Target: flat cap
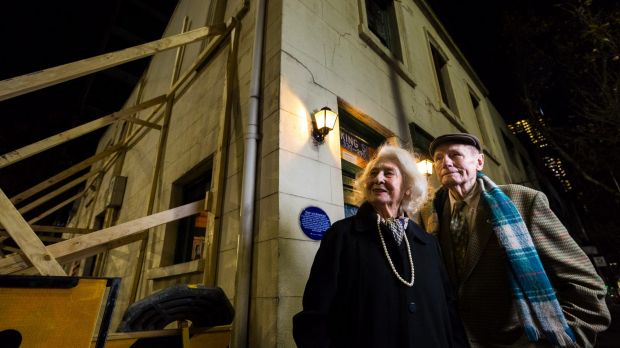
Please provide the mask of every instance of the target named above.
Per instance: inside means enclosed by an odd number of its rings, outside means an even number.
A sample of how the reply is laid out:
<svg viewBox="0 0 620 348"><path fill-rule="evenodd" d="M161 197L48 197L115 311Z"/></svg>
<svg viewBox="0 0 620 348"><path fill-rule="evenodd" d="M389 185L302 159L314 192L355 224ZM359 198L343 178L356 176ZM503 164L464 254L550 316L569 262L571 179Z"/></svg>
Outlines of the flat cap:
<svg viewBox="0 0 620 348"><path fill-rule="evenodd" d="M442 135L436 138L430 143L429 150L430 155L433 156L436 149L439 146L446 143L470 145L476 147L481 153L482 149L481 143L477 137L471 134L465 133L451 133Z"/></svg>

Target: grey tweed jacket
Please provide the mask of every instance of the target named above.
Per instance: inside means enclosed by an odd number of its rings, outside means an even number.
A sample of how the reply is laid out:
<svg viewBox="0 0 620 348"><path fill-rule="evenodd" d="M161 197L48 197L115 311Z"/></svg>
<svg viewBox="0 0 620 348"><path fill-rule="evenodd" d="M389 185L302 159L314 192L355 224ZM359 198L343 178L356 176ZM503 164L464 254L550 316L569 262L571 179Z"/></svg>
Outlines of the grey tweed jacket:
<svg viewBox="0 0 620 348"><path fill-rule="evenodd" d="M450 278L458 290L459 311L472 347L550 347L547 342L528 343L519 320L507 274L506 256L492 229L488 210L481 198L478 206L475 221L471 229L462 280L458 283L448 227L450 216L450 208L447 190L443 188L438 191L432 204L421 213L422 222L428 233L437 234ZM610 314L605 302L606 287L585 254L572 238L550 208L546 196L541 192L519 185L499 186L511 199L521 214L535 245L546 272L554 288L567 320L577 336L577 342L580 347L593 347L597 333L606 329L610 323Z"/></svg>

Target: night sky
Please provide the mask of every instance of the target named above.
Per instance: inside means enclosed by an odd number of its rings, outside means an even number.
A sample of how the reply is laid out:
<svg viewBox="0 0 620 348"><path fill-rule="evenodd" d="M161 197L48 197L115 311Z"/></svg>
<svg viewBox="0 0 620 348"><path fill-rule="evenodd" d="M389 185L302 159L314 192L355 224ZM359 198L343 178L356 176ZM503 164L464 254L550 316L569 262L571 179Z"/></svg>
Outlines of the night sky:
<svg viewBox="0 0 620 348"><path fill-rule="evenodd" d="M481 79L489 91L489 97L494 105L506 120L510 121L520 118L520 111L518 85L512 67L507 39L503 30L503 20L506 13L514 12L545 11L544 1L514 0L504 0L500 1L488 0L471 0L467 1L451 0L428 0L435 13Z"/></svg>
<svg viewBox="0 0 620 348"><path fill-rule="evenodd" d="M94 1L65 0L61 1L25 1L2 3L0 10L0 39L3 43L0 47L0 80L22 75L133 46L160 38L176 5L177 0L116 0ZM0 113L3 123L0 129L0 153L4 154L93 120L120 109L138 81L150 59L146 58L0 102ZM11 197L93 155L103 129L91 133L4 168L0 169L0 188ZM76 192L67 192L60 199L72 196ZM27 215L36 216L37 210Z"/></svg>

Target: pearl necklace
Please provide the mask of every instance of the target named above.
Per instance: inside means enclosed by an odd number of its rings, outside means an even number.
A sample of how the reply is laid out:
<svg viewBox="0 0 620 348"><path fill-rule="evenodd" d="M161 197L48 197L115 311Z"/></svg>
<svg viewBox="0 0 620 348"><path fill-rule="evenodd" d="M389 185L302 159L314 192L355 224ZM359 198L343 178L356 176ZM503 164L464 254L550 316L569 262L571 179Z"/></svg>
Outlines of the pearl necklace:
<svg viewBox="0 0 620 348"><path fill-rule="evenodd" d="M414 265L410 245L407 237L405 232L403 235L404 239L407 249L408 257L411 269L411 281L409 282L403 279L396 269L389 255L383 236L381 232L380 225L381 218L379 214L377 214L377 223L378 233L387 259L390 265L393 272L397 278L401 282L408 287L412 287L414 283L415 277Z"/></svg>

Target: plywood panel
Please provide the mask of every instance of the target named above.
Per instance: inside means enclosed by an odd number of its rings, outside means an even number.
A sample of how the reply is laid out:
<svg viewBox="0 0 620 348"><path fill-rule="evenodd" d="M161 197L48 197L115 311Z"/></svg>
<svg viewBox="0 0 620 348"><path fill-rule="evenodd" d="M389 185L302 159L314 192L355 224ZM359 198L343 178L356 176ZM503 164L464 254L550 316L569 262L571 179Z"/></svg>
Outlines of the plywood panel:
<svg viewBox="0 0 620 348"><path fill-rule="evenodd" d="M92 339L106 287L107 279L81 279L76 287L67 289L41 288L0 288L0 331L10 329L17 330L22 336L22 342L21 347L88 347Z"/></svg>

